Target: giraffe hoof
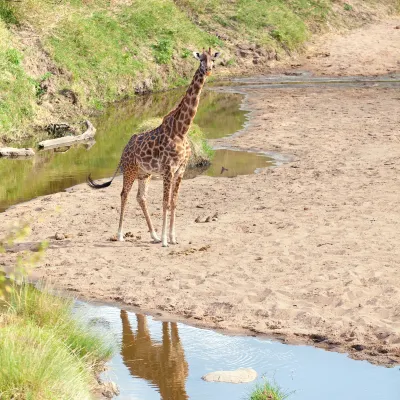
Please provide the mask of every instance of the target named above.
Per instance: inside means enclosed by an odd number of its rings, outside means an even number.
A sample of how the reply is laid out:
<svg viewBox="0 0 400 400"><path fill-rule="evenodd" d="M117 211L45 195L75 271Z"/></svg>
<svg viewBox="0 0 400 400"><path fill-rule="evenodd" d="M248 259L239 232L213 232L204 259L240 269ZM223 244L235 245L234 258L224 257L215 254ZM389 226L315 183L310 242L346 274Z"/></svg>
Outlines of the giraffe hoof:
<svg viewBox="0 0 400 400"><path fill-rule="evenodd" d="M161 240L158 236L156 232L152 231L154 232L151 232L151 238L153 239L153 243L160 243L161 241Z"/></svg>

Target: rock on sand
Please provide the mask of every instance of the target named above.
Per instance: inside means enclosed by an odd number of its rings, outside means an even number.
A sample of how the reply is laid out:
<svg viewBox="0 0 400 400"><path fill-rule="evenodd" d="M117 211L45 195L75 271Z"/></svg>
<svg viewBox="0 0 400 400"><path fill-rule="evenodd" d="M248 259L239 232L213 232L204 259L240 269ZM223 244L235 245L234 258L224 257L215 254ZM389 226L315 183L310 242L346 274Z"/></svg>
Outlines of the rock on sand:
<svg viewBox="0 0 400 400"><path fill-rule="evenodd" d="M202 379L208 382L215 382L236 383L245 383L250 382L256 379L257 375L256 371L250 368L242 368L232 371L218 371L209 373L203 376Z"/></svg>

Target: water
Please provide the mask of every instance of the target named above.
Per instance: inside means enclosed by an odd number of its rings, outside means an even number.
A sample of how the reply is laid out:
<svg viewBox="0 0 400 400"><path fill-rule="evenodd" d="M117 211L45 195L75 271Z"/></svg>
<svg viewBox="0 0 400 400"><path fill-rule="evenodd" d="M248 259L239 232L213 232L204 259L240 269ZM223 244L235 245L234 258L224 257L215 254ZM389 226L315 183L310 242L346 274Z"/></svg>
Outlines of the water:
<svg viewBox="0 0 400 400"><path fill-rule="evenodd" d="M40 151L31 159L0 159L0 212L12 205L44 195L58 192L85 181L90 172L95 179L112 176L118 164L122 151L132 134L137 131L140 124L149 118L162 117L177 104L184 92L180 89L136 98L133 100L114 104L107 108L104 113L92 121L97 129L95 144L91 147L84 144L74 146L64 153L49 151ZM195 121L200 126L207 138L214 139L230 135L242 129L246 119L246 112L239 109L242 99L242 95L219 93L206 90L203 94ZM211 176L232 176L254 173L255 169L268 167L273 164L273 159L263 154L250 153L226 149L217 151L211 167L205 173ZM191 177L205 171L191 171ZM228 170L221 173L222 166Z"/></svg>
<svg viewBox="0 0 400 400"><path fill-rule="evenodd" d="M179 323L163 322L157 321L150 317L108 306L78 303L77 307L84 310L92 325L111 332L116 338L121 349L109 363L110 370L103 375L103 379L110 379L117 383L122 393L116 398L126 400L246 400L255 383L241 384L209 383L200 379L204 374L218 370L231 370L243 367L250 367L256 370L260 378L263 374L269 380L274 380L285 390L289 392L295 391L288 400L394 400L400 398L400 372L398 367L392 369L372 365L365 361L352 360L345 355L307 346L294 346L252 337L228 336L209 330L201 329Z"/></svg>

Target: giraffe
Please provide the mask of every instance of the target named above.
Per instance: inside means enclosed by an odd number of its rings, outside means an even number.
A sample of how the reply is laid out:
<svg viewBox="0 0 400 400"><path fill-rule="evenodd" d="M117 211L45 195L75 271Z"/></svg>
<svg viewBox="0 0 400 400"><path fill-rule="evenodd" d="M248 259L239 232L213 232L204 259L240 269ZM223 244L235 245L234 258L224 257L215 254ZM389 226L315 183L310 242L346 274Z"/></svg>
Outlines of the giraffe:
<svg viewBox="0 0 400 400"><path fill-rule="evenodd" d="M127 311L121 310L120 315L122 326L122 344L121 355L124 363L132 376L135 376L146 380L157 388L160 394L161 400L189 400L185 387L189 369L185 356L184 349L179 337L178 327L176 323L162 322L162 342L151 338L146 316L138 314L136 315L137 323L137 327L135 331L132 329Z"/></svg>
<svg viewBox="0 0 400 400"><path fill-rule="evenodd" d="M120 217L117 237L117 241L123 241L123 219L128 195L136 178L138 181L137 200L144 214L151 237L155 243L162 242L162 247L167 247L168 243L177 244L175 228L175 216L179 189L191 152L187 134L191 124L196 114L202 89L207 76L211 75L215 60L219 55L218 51L212 55L210 47L207 51L203 49L202 53L194 52L193 55L200 63L184 96L176 108L165 116L160 126L152 130L137 135L133 135L124 149L118 166L110 181L100 184L94 182L89 175L88 180L89 186L96 189L103 188L110 186L120 168L123 174L123 188L121 194L121 202ZM149 183L153 173L161 174L163 181L163 210L162 233L160 240L154 228L147 208L146 197ZM168 210L170 210L169 239L167 237L167 226Z"/></svg>

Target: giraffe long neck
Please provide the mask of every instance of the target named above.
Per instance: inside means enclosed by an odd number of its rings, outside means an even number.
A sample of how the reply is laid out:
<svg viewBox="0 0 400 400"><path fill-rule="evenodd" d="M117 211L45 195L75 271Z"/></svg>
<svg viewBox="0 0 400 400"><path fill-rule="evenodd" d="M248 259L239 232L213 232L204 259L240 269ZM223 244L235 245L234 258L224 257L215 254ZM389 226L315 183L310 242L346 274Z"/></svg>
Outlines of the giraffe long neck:
<svg viewBox="0 0 400 400"><path fill-rule="evenodd" d="M174 131L180 136L185 135L189 129L192 122L196 114L199 102L201 92L204 85L206 76L204 72L199 68L198 68L189 87L188 88L185 95L176 109L174 116L175 123L174 124Z"/></svg>

